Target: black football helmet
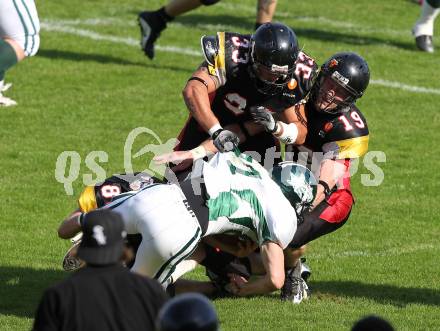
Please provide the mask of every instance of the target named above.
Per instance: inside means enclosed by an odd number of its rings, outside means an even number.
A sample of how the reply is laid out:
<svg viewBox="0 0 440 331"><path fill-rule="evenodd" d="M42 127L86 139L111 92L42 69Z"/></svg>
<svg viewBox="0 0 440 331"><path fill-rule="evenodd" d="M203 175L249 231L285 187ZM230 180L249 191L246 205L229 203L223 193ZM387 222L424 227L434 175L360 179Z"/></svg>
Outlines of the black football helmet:
<svg viewBox="0 0 440 331"><path fill-rule="evenodd" d="M322 65L318 76L312 89L311 98L317 110L329 113L340 113L348 111L353 103L362 96L369 83L370 75L368 64L362 57L355 53L351 52L341 52L332 56Z"/></svg>
<svg viewBox="0 0 440 331"><path fill-rule="evenodd" d="M177 296L168 301L162 308L159 313L157 323L157 331L219 331L219 323L215 309L211 302L203 295L196 293L185 293Z"/></svg>
<svg viewBox="0 0 440 331"><path fill-rule="evenodd" d="M285 25L280 23L265 23L257 29L251 38L251 58L252 62L251 73L255 80L257 89L262 93L270 95L274 95L281 92L286 84L292 79L299 50L297 38L292 29Z"/></svg>

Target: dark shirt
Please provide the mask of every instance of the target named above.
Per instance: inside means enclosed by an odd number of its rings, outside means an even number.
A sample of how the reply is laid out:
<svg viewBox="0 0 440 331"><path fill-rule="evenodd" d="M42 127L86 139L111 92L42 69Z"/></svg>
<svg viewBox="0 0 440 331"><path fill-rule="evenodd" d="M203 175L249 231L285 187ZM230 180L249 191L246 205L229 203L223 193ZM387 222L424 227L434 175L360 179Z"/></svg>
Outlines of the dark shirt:
<svg viewBox="0 0 440 331"><path fill-rule="evenodd" d="M36 313L33 330L155 330L155 322L158 312L166 300L167 296L157 281L132 273L128 269L118 265L102 267L88 267L79 270L62 282L47 289L44 293Z"/></svg>

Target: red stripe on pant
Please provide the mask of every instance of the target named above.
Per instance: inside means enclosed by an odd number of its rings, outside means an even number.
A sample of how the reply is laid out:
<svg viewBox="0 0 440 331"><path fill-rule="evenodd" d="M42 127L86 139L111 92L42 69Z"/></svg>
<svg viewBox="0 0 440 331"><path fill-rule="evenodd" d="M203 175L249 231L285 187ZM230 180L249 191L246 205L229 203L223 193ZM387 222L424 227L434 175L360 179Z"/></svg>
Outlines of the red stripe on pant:
<svg viewBox="0 0 440 331"><path fill-rule="evenodd" d="M327 202L329 205L320 215L319 217L324 220L330 223L339 223L345 220L349 214L352 208L353 202L353 197L350 191L345 189L340 189L342 190L338 190L331 194Z"/></svg>

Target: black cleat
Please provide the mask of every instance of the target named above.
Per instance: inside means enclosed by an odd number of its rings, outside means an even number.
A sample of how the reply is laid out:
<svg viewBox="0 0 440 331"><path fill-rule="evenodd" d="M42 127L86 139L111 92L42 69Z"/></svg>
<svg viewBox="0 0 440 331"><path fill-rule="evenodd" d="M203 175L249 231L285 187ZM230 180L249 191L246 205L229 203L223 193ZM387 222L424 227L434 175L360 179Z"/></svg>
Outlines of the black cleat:
<svg viewBox="0 0 440 331"><path fill-rule="evenodd" d="M166 28L166 23L157 12L143 11L138 16L138 20L140 28L141 34L141 47L144 52L148 58L153 59L155 54L154 48L154 44L157 39L160 35L161 31Z"/></svg>
<svg viewBox="0 0 440 331"><path fill-rule="evenodd" d="M306 282L301 276L302 272L302 263L299 261L296 267L292 269L286 269L285 274L285 281L283 287L281 288L280 299L283 301L290 301L296 304L300 304L304 300L308 299L310 295L310 291Z"/></svg>
<svg viewBox="0 0 440 331"><path fill-rule="evenodd" d="M311 268L304 262L306 262L306 258L302 258L300 259L301 263L301 278L306 282L307 282L309 277L310 277L312 272L311 273Z"/></svg>
<svg viewBox="0 0 440 331"><path fill-rule="evenodd" d="M421 35L415 38L416 45L420 50L425 52L432 53L434 52L433 37L429 35Z"/></svg>

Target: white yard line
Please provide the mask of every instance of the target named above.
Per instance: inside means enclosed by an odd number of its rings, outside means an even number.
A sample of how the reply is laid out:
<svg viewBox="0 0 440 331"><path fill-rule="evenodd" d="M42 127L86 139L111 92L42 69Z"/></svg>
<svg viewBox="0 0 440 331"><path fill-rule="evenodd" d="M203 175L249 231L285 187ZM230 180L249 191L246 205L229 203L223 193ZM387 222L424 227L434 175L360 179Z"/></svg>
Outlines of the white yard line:
<svg viewBox="0 0 440 331"><path fill-rule="evenodd" d="M139 39L127 37L120 37L109 35L101 34L88 29L76 28L75 25L103 25L114 24L123 20L113 19L106 19L94 18L96 19L78 20L46 20L41 23L41 28L46 31L59 32L80 36L94 40L105 41L139 47ZM414 93L431 94L440 95L440 89L431 88L409 85L404 83L389 81L381 79L370 80L371 85L385 86L384 87L397 89ZM202 57L201 51L188 48L173 46L164 46L156 45L156 50L165 52L189 55L192 56Z"/></svg>
<svg viewBox="0 0 440 331"><path fill-rule="evenodd" d="M333 254L326 254L328 253L320 254L313 254L313 252L309 252L312 259L327 259L331 257L337 258L354 257L359 257L357 256L366 257L385 257L403 255L412 253L420 251L438 251L438 247L432 244L421 244L419 245L407 246L396 248L391 248L386 250L373 252L363 251L347 251L337 252Z"/></svg>
<svg viewBox="0 0 440 331"><path fill-rule="evenodd" d="M51 23L43 22L41 24L41 28L46 31L51 31L65 33L79 36L88 38L93 40L106 41L114 43L125 44L131 46L140 47L140 40L128 37L119 37L108 35L100 34L90 30L77 28L56 23L55 24ZM160 51L183 54L188 55L194 56L198 56L202 57L201 52L187 48L183 48L174 46L163 46L157 45L156 49Z"/></svg>

